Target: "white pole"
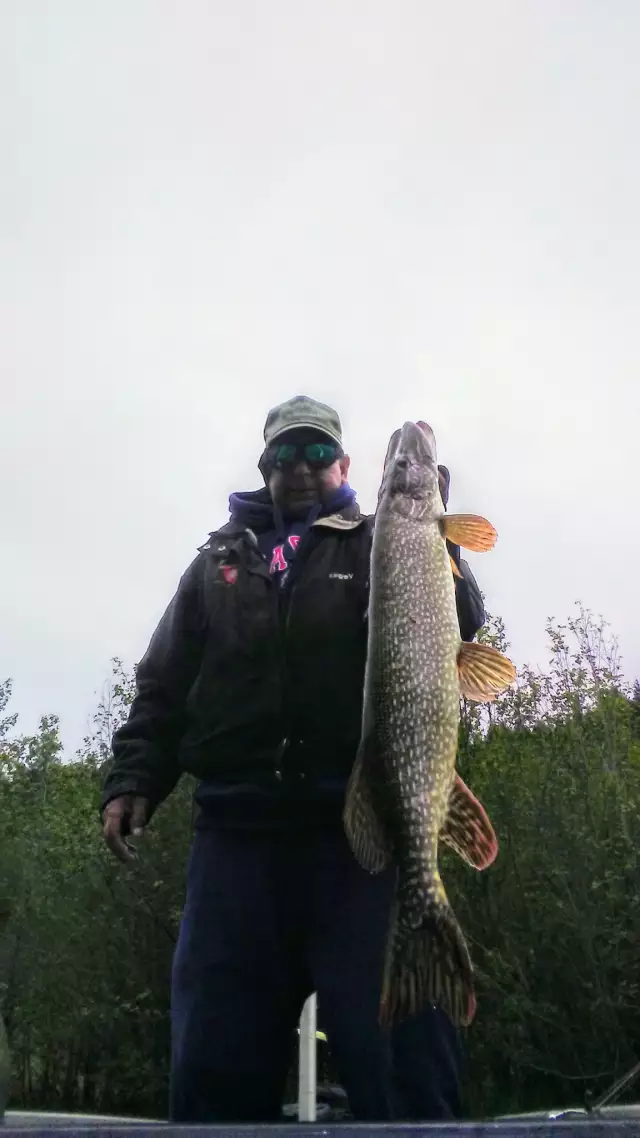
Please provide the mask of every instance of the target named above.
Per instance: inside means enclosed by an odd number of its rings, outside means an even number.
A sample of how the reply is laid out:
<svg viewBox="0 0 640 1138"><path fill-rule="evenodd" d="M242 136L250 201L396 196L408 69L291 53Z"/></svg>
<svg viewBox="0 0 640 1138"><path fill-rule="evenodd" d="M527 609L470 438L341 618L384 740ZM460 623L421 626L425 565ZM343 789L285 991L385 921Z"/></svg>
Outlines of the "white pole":
<svg viewBox="0 0 640 1138"><path fill-rule="evenodd" d="M301 1014L299 1026L299 1068L298 1091L298 1113L299 1121L316 1121L316 1089L317 1081L316 1058L316 1034L317 1004L316 995L314 992L306 1001Z"/></svg>

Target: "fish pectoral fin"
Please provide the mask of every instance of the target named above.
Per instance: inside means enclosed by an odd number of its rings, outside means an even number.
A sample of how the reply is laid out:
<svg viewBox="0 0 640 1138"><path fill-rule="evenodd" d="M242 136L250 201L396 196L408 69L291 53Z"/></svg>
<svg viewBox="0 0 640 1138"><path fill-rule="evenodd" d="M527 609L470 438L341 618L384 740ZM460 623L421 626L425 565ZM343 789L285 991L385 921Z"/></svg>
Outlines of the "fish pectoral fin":
<svg viewBox="0 0 640 1138"><path fill-rule="evenodd" d="M454 544L474 552L485 552L491 550L497 541L497 532L491 523L482 516L470 514L446 514L441 518L439 523L442 536Z"/></svg>
<svg viewBox="0 0 640 1138"><path fill-rule="evenodd" d="M449 799L448 814L439 839L456 852L465 861L476 870L483 870L492 864L498 854L498 841L493 827L483 806L466 785L457 773Z"/></svg>
<svg viewBox="0 0 640 1138"><path fill-rule="evenodd" d="M361 744L352 770L347 789L343 817L345 831L353 853L360 865L370 873L379 873L387 866L391 859L391 851L389 842L383 826L376 813L372 798L370 783L365 762L365 751Z"/></svg>
<svg viewBox="0 0 640 1138"><path fill-rule="evenodd" d="M463 642L460 647L457 660L459 685L461 695L468 699L483 702L492 701L509 687L516 677L516 669L512 662L498 650L488 645L472 642Z"/></svg>
<svg viewBox="0 0 640 1138"><path fill-rule="evenodd" d="M453 557L450 554L450 562L453 574L457 577L462 579L463 575L459 569Z"/></svg>

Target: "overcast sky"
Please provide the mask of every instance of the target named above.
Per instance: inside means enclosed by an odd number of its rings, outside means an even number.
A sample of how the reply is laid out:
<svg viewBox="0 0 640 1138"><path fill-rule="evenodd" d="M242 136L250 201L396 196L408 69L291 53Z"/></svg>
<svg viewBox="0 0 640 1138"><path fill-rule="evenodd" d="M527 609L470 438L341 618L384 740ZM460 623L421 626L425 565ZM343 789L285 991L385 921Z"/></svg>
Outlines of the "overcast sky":
<svg viewBox="0 0 640 1138"><path fill-rule="evenodd" d="M640 674L639 524L640 196L640 3L632 0L225 0L0 0L0 352L2 445L0 451L0 677L14 677L14 706L26 731L46 712L59 713L66 747L78 747L115 654L130 665L139 659L180 575L209 531L226 521L229 491L256 488L264 417L272 404L304 392L337 406L352 459L352 481L364 508L373 509L388 437L407 418L428 420L452 474L451 507L485 513L499 529L500 543L490 555L468 555L491 610L504 616L516 663L545 661L545 617L567 617L578 599L610 621L620 638L627 675Z"/></svg>

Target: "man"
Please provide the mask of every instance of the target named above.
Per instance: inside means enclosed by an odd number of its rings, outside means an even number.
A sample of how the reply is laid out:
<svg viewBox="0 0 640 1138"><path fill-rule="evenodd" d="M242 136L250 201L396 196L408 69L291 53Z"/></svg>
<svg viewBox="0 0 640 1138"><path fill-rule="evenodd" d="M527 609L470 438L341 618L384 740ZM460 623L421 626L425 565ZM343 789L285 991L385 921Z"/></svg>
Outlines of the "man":
<svg viewBox="0 0 640 1138"><path fill-rule="evenodd" d="M396 1071L392 1072L388 1037L378 1025L379 993L394 877L392 868L375 877L362 870L350 852L341 821L345 787L358 747L365 662L369 556L373 519L362 516L348 481L350 461L343 449L340 417L328 406L301 395L273 409L267 417L259 468L266 485L259 491L230 496L230 521L211 536L183 576L137 670L137 693L127 721L113 736L114 763L106 779L102 801L105 839L118 857L128 858L127 834L139 832L185 770L198 777L198 817L188 871L186 901L172 974L172 1059L170 1116L175 1122L272 1121L279 1117L295 1028L305 997L315 989L333 1054L356 1120L380 1120L425 1109L411 1089L425 1072L411 1060L415 1050L453 1030L433 1008L397 1032ZM471 639L484 620L481 598L469 569L450 548L464 575L455 583L462 636ZM443 497L448 497L448 471L441 469Z"/></svg>

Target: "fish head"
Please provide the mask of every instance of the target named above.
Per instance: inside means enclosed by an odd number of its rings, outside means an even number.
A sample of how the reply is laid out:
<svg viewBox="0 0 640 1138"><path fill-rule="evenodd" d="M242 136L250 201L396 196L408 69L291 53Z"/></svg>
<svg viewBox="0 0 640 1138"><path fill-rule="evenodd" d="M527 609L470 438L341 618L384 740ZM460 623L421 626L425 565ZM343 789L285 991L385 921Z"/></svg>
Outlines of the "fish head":
<svg viewBox="0 0 640 1138"><path fill-rule="evenodd" d="M379 504L384 500L392 511L418 519L441 514L444 510L440 493L435 435L429 425L422 421L416 422L408 421L391 436L385 460L384 473L379 495Z"/></svg>

